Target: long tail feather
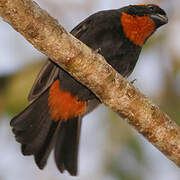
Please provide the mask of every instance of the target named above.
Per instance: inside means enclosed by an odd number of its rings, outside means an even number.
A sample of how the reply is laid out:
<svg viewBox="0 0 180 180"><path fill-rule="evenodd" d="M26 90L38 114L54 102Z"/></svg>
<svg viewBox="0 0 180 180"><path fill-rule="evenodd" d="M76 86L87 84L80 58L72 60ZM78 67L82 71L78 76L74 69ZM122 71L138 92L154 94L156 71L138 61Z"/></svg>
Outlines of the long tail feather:
<svg viewBox="0 0 180 180"><path fill-rule="evenodd" d="M43 169L45 165L51 150L53 148L58 130L61 124L61 122L56 122L52 121L49 114L48 99L48 93L49 91L47 90L37 99L31 104L21 113L12 119L11 123L10 124L13 128L13 133L15 134L16 140L22 144L21 150L22 150L23 155L34 155L36 163L40 169Z"/></svg>
<svg viewBox="0 0 180 180"><path fill-rule="evenodd" d="M58 133L58 135L55 147L55 158L56 164L59 170L62 172L65 170L67 170L70 174L74 176L77 175L77 171L78 151L80 135L81 123L81 117L76 117L78 118L68 119L69 120L65 123L62 123L62 124Z"/></svg>
<svg viewBox="0 0 180 180"><path fill-rule="evenodd" d="M61 125L61 122L56 122L52 123L46 139L44 142L43 146L40 148L39 152L35 154L35 161L39 168L42 169L43 169L46 164L48 158L51 151L53 147L54 146L58 131Z"/></svg>
<svg viewBox="0 0 180 180"><path fill-rule="evenodd" d="M48 100L49 90L46 90L41 96L34 101L21 113L12 119L10 124L13 128L13 132L15 135L17 141L21 143L21 149L23 155L34 155L35 161L37 165L42 170L45 166L50 153L55 144L55 159L57 166L62 173L65 169L72 175L76 175L77 173L78 150L80 133L81 125L81 118L79 117L68 119L67 122L60 121L56 121L56 122L52 120L49 114Z"/></svg>

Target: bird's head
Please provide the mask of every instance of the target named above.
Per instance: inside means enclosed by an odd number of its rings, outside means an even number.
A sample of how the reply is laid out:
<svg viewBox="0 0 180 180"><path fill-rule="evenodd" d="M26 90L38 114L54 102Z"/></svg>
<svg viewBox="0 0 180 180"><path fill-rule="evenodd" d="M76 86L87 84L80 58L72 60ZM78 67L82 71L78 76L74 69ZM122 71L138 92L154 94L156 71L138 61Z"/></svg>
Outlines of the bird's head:
<svg viewBox="0 0 180 180"><path fill-rule="evenodd" d="M125 7L121 9L122 12L121 21L123 29L124 32L127 38L128 38L134 43L139 46L142 46L146 40L156 29L165 24L168 23L168 19L166 14L165 11L158 6L153 4L145 4L141 5L130 5Z"/></svg>

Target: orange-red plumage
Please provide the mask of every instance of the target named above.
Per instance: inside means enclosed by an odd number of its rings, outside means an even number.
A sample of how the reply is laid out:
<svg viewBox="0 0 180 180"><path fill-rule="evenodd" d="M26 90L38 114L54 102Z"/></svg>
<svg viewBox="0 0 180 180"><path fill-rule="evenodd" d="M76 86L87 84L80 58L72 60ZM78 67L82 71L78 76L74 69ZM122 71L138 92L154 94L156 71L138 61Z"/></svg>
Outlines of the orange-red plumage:
<svg viewBox="0 0 180 180"><path fill-rule="evenodd" d="M122 14L121 21L123 28L123 30L126 36L127 37L135 44L139 46L142 46L146 38L147 38L154 32L155 28L155 24L152 19L151 19L147 16L135 16L135 17L129 14L123 12Z"/></svg>
<svg viewBox="0 0 180 180"><path fill-rule="evenodd" d="M52 85L50 88L49 93L48 104L50 109L49 112L51 116L54 121L58 121L63 119L65 121L69 118L73 118L79 116L77 115L81 115L85 112L86 106L86 102L84 101L78 101L78 97L77 96L73 97L69 92L64 91L60 89L60 84L59 80L56 80Z"/></svg>
<svg viewBox="0 0 180 180"><path fill-rule="evenodd" d="M29 100L31 103L28 107L11 120L11 125L17 141L21 143L22 151L23 155L33 155L38 168L43 169L46 164L51 151L54 148L55 161L58 169L62 174L66 169L72 176L77 175L78 165L78 149L80 137L82 118L98 106L101 102L95 94L75 79L63 69L55 64L50 59L42 68L34 84L29 96ZM149 4L151 5L131 5L121 8L113 10L107 10L96 13L90 16L74 28L70 33L94 50L99 50L99 53L103 55L109 64L119 73L124 77L128 77L134 69L142 48L142 46L148 38L155 30L168 22L167 16L164 10L155 5Z"/></svg>

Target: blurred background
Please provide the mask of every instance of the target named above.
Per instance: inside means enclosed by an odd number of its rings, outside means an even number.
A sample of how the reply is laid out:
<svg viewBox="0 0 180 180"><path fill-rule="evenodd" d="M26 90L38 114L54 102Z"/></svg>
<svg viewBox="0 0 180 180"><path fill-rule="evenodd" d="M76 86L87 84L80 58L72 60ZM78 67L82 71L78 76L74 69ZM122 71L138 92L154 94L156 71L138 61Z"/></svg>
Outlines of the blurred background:
<svg viewBox="0 0 180 180"><path fill-rule="evenodd" d="M103 105L99 106L93 113L84 118L81 137L79 167L79 177L72 177L67 174L60 174L56 168L52 154L45 169L42 171L37 168L35 164L32 156L28 157L23 156L20 151L20 145L16 142L9 126L9 123L12 117L23 109L27 104L27 95L40 68L47 58L37 50L10 26L1 19L0 22L0 180L59 180L57 179L68 180L74 179L83 180L157 180L161 179L166 180L180 180L180 169L169 160L133 129L123 120ZM84 0L35 0L39 5L50 13L54 17L69 31L76 25L89 15L97 11L107 9L118 8L126 5L140 3L157 3L167 11L169 19L169 23L158 30L146 44L135 69L129 80L137 79L134 84L142 92L160 106L162 110L168 113L171 118L180 124L180 42L180 38L179 34L180 30L180 13L179 9L180 5L180 0L175 0L171 1L167 0L141 1L143 0Z"/></svg>

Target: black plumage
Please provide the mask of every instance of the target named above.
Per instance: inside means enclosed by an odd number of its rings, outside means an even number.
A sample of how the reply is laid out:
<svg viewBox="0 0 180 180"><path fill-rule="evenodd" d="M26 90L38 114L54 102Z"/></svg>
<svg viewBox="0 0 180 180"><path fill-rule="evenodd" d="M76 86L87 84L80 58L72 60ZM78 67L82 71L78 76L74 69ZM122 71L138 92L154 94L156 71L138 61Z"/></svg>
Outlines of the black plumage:
<svg viewBox="0 0 180 180"><path fill-rule="evenodd" d="M23 112L13 118L11 122L11 125L17 141L22 144L22 153L25 155L34 155L36 163L40 169L43 169L46 164L47 160L52 148L55 147L55 158L56 164L61 173L66 169L72 176L77 174L78 149L82 117L93 110L100 102L96 96L87 88L75 79L65 71L49 60L42 68L30 92L28 99L31 103ZM133 6L131 5L120 9L103 11L101 11L92 15L83 21L71 31L72 35L73 35L80 40L93 49L96 50L103 55L109 64L125 77L129 76L135 66L142 48L135 43L129 38L127 36L121 21L122 13L129 14L132 18L139 17L145 17L154 24L153 29L147 37L142 34L145 38L144 43L153 32L159 27L167 22L167 18L165 13L162 9L155 5L149 5ZM61 90L69 93L74 97L78 97L78 101L86 101L86 110L83 115L80 115L76 117L70 117L66 120L61 117L58 121L53 119L50 113L49 94L50 89L55 80L59 80ZM141 31L136 33L144 33L145 35L148 33Z"/></svg>

